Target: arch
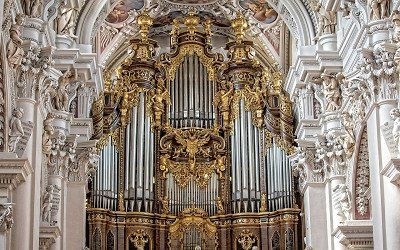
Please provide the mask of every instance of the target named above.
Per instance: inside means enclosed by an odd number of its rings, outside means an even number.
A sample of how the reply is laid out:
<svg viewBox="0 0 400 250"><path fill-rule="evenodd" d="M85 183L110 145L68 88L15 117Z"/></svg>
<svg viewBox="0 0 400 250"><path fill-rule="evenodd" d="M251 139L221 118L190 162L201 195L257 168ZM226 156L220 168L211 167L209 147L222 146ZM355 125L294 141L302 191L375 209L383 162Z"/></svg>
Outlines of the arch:
<svg viewBox="0 0 400 250"><path fill-rule="evenodd" d="M273 0L268 0L268 2L282 17L292 34L299 39L301 45L307 46L313 44L313 39L315 34L314 27L311 16L303 4L300 0L283 0L279 1ZM76 34L79 38L79 43L90 45L93 32L97 29L96 24L100 21L99 18L105 18L106 12L109 6L105 5L109 2L106 0L95 0L93 1L88 1L80 15L76 29ZM146 7L149 4L145 4Z"/></svg>

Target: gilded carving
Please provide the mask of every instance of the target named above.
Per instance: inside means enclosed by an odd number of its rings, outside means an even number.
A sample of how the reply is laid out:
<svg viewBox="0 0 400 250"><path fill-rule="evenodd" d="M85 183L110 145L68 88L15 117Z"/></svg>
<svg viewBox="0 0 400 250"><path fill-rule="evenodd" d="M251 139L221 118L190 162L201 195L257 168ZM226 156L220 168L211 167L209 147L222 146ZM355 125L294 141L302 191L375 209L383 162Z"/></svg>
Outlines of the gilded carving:
<svg viewBox="0 0 400 250"><path fill-rule="evenodd" d="M256 242L256 238L252 232L248 230L243 230L240 234L237 240L240 244L243 250L251 250L253 246Z"/></svg>

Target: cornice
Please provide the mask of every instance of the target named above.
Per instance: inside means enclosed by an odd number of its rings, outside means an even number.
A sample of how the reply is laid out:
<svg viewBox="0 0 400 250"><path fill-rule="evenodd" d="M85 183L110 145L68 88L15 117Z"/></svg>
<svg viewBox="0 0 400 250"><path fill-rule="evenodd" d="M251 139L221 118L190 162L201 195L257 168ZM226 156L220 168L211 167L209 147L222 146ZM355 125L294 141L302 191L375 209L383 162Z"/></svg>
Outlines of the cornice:
<svg viewBox="0 0 400 250"><path fill-rule="evenodd" d="M31 165L27 159L14 158L8 157L11 155L4 156L2 152L0 155L0 187L5 187L12 190L16 188L20 183L25 182L26 178L33 172Z"/></svg>

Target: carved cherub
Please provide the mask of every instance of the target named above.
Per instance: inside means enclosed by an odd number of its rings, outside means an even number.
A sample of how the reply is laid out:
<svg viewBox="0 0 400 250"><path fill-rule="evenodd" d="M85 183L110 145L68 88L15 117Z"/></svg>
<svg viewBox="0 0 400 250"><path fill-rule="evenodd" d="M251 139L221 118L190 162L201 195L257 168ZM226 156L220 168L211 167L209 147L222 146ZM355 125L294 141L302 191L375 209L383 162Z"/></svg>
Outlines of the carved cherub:
<svg viewBox="0 0 400 250"><path fill-rule="evenodd" d="M339 184L335 189L335 191L339 193L339 198L340 210L338 214L340 216L344 217L344 219L349 220L350 220L350 216L352 207L351 196L350 192L348 188L345 184Z"/></svg>
<svg viewBox="0 0 400 250"><path fill-rule="evenodd" d="M326 101L326 107L325 111L332 112L330 111L335 111L340 108L341 104L341 94L339 86L339 80L334 76L323 73L321 76L322 81L323 85L323 93L325 97Z"/></svg>

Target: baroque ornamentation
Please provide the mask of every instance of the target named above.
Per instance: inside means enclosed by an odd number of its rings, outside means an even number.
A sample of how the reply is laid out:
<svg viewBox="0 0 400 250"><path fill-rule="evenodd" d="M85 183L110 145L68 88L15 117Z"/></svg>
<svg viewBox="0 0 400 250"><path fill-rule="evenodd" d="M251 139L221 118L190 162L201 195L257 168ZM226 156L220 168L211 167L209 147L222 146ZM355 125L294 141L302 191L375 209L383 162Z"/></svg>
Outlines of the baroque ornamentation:
<svg viewBox="0 0 400 250"><path fill-rule="evenodd" d="M160 159L160 168L164 173L164 177L167 172L171 172L178 184L182 187L186 186L192 177L193 177L200 186L205 187L208 183L214 170L218 173L222 173L225 169L225 157L220 155L224 152L225 146L225 141L219 134L219 129L198 129L194 128L186 129L174 129L170 127L166 127L166 135L163 136L160 141L161 151L163 154Z"/></svg>
<svg viewBox="0 0 400 250"><path fill-rule="evenodd" d="M240 234L237 240L240 244L243 250L251 250L253 246L256 242L256 238L252 232L248 230L243 230Z"/></svg>
<svg viewBox="0 0 400 250"><path fill-rule="evenodd" d="M317 80L317 82L322 82L323 87L322 91L324 95L325 101L325 111L328 112L336 111L340 109L342 101L341 98L342 96L340 88L340 83L343 79L343 75L341 73L335 74L328 74L322 73L321 76L320 80Z"/></svg>
<svg viewBox="0 0 400 250"><path fill-rule="evenodd" d="M61 189L59 186L55 185L48 185L45 190L42 197L42 202L41 211L42 221L49 224L50 225L54 225L59 222L56 221L59 208L60 204L61 193Z"/></svg>
<svg viewBox="0 0 400 250"><path fill-rule="evenodd" d="M317 39L321 36L327 34L334 34L336 30L336 26L337 22L336 17L337 12L335 11L328 11L324 9L324 7L320 1L316 0L312 0L311 3L311 7L317 14L318 24L317 29L317 33L315 39Z"/></svg>
<svg viewBox="0 0 400 250"><path fill-rule="evenodd" d="M368 193L370 188L370 168L369 164L368 141L366 129L362 133L361 137L358 156L356 165L355 182L355 195L356 219L369 219L370 217L369 201L369 197Z"/></svg>
<svg viewBox="0 0 400 250"><path fill-rule="evenodd" d="M24 22L24 16L20 14L18 14L15 18L15 24L12 24L10 30L10 40L7 45L7 57L9 65L14 69L21 65L24 55L24 51L21 45L22 45L23 41L21 38L21 28Z"/></svg>
<svg viewBox="0 0 400 250"><path fill-rule="evenodd" d="M130 237L130 241L133 242L134 246L139 250L144 250L146 245L149 241L149 237L145 231L141 229L140 229L133 233L134 234Z"/></svg>
<svg viewBox="0 0 400 250"><path fill-rule="evenodd" d="M344 220L350 220L351 218L352 203L351 196L352 198L349 188L344 184L340 184L333 189L333 191L337 198L338 211L338 215Z"/></svg>
<svg viewBox="0 0 400 250"><path fill-rule="evenodd" d="M0 204L0 232L4 233L11 229L11 226L12 228L14 222L13 217L13 204L9 203L4 203L6 204Z"/></svg>
<svg viewBox="0 0 400 250"><path fill-rule="evenodd" d="M33 18L37 18L41 16L42 11L43 7L43 0L21 0L21 2L22 8L26 16Z"/></svg>
<svg viewBox="0 0 400 250"><path fill-rule="evenodd" d="M23 117L23 113L24 113L22 108L18 108L13 110L12 114L12 118L10 120L9 125L10 123L9 138L9 142L8 146L9 152L16 152L18 143L21 139L24 134L24 130L22 125L21 118Z"/></svg>
<svg viewBox="0 0 400 250"><path fill-rule="evenodd" d="M369 11L371 20L377 20L386 18L389 16L390 0L368 0L368 5L370 9Z"/></svg>
<svg viewBox="0 0 400 250"><path fill-rule="evenodd" d="M78 15L78 9L74 7L69 7L67 6L67 2L66 0L62 0L60 4L59 4L57 17L56 22L56 30L57 34L64 35L66 35L72 38L76 37L74 33L75 23L75 21Z"/></svg>
<svg viewBox="0 0 400 250"><path fill-rule="evenodd" d="M6 109L5 84L5 78L2 59L1 61L0 59L0 152L1 152L5 150L6 130Z"/></svg>

